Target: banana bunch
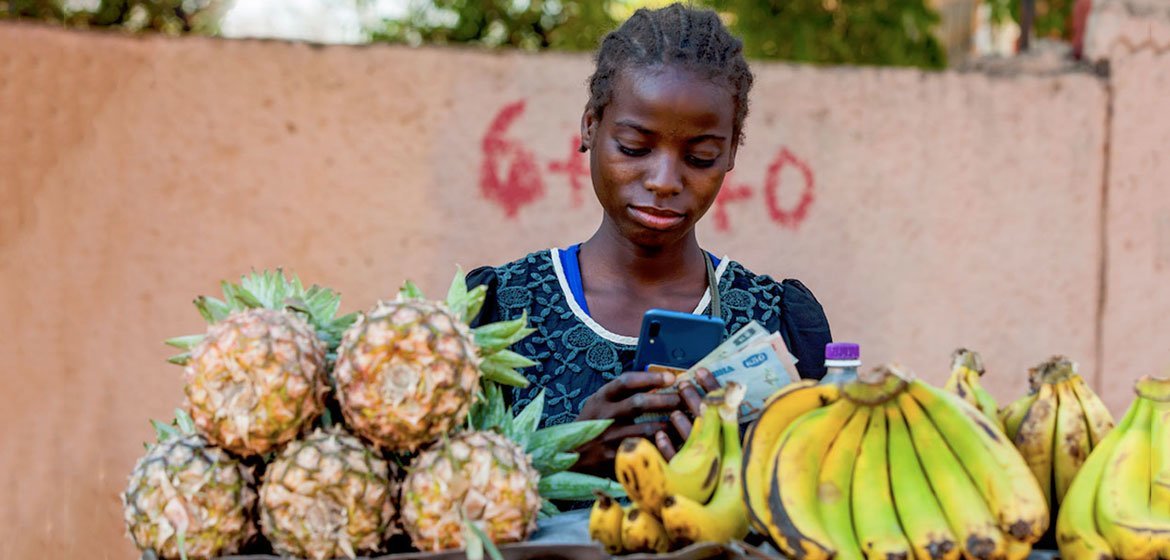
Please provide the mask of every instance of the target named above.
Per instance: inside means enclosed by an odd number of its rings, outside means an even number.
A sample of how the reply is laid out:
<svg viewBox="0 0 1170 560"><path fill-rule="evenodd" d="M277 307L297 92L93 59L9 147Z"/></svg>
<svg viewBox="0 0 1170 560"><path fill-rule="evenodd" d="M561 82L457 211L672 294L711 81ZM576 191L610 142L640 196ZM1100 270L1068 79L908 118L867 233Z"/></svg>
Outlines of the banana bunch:
<svg viewBox="0 0 1170 560"><path fill-rule="evenodd" d="M770 407L797 409L794 418L782 419L778 435L766 435L773 442L763 458L762 474L749 472L758 466L754 457L745 462L744 490L750 513L781 552L794 559L927 558L1024 559L1049 526L1049 510L1042 492L1027 465L997 424L957 395L915 379L895 366L883 366L840 386L801 386L785 389L770 402ZM766 424L767 409L752 430L756 438L776 428ZM748 443L749 455L764 448L762 441Z"/></svg>
<svg viewBox="0 0 1170 560"><path fill-rule="evenodd" d="M724 387L703 397L702 409L687 440L671 460L666 461L653 443L644 438L629 438L621 443L615 461L615 474L633 503L623 507L607 496L599 495L592 508L589 527L591 538L601 543L610 554L637 552L664 552L694 542L724 542L743 538L747 533L747 511L740 494L742 454L738 428L738 410L746 389L737 383L729 383Z"/></svg>
<svg viewBox="0 0 1170 560"><path fill-rule="evenodd" d="M1147 377L1140 378L1135 386L1137 397L1116 427L1100 440L1073 480L1065 495L1056 522L1056 538L1062 557L1071 560L1102 559L1149 560L1170 558L1170 379Z"/></svg>
<svg viewBox="0 0 1170 560"><path fill-rule="evenodd" d="M985 373L981 357L977 352L961 348L952 353L952 372L943 389L956 394L978 409L995 422L1001 424L998 414L999 408L994 398L990 393L983 388L979 380Z"/></svg>
<svg viewBox="0 0 1170 560"><path fill-rule="evenodd" d="M1053 508L1061 504L1073 480L1092 450L1102 441L1114 425L1113 418L1103 403L1076 372L1076 365L1066 357L1057 356L1029 370L1030 393L1006 406L1000 413L1006 434L1012 439L1032 471Z"/></svg>

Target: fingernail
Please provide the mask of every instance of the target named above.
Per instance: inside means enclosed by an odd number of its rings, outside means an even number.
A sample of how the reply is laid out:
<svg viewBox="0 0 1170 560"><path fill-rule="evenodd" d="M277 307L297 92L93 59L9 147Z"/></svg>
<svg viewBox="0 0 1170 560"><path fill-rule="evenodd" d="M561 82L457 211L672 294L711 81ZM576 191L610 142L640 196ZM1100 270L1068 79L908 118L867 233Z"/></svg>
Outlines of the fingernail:
<svg viewBox="0 0 1170 560"><path fill-rule="evenodd" d="M664 385L669 385L673 384L676 378L673 374L667 373L662 373L662 381Z"/></svg>

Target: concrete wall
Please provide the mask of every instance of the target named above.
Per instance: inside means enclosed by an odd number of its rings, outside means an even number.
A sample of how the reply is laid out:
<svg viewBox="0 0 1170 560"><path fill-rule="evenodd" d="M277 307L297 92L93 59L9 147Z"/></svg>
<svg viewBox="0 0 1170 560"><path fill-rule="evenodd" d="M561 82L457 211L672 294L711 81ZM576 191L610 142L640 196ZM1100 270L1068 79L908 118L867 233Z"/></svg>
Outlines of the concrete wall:
<svg viewBox="0 0 1170 560"><path fill-rule="evenodd" d="M191 297L217 291L217 282L254 268L282 266L343 292L345 311L364 308L409 277L439 295L455 268L508 261L533 250L580 241L595 229L600 214L574 145L589 63L587 56L496 54L450 49L319 47L285 43L120 37L5 24L0 27L0 321L0 409L5 411L0 452L0 557L129 557L116 496L150 432L147 418L167 416L181 401L181 379L160 340L203 328ZM950 351L961 344L984 352L992 392L1004 401L1024 391L1024 369L1057 352L1071 354L1120 411L1131 379L1168 359L1155 337L1166 315L1142 306L1170 296L1117 295L1113 285L1128 283L1153 291L1170 258L1156 236L1170 236L1155 139L1167 137L1166 60L1154 52L1119 70L1110 120L1110 82L1083 71L948 73L756 64L758 82L744 146L721 201L700 228L703 245L763 273L805 280L826 307L836 338L862 342L867 364L899 360L933 382L944 380ZM1123 140L1133 149L1123 164L1110 157ZM1143 362L1120 360L1133 347L1147 351ZM1157 69L1161 86L1142 78ZM1132 266L1120 255L1133 246Z"/></svg>

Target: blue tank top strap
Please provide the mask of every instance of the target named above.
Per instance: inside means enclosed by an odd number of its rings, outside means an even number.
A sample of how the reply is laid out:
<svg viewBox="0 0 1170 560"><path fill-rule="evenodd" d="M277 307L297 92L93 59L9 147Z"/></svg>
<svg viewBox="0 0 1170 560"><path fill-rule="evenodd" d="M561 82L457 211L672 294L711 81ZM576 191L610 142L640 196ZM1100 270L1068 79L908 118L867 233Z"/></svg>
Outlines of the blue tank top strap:
<svg viewBox="0 0 1170 560"><path fill-rule="evenodd" d="M559 260L572 297L581 309L587 316L591 316L584 293L579 258L580 242L559 251ZM717 268L721 262L715 255L708 252L712 262L712 266Z"/></svg>

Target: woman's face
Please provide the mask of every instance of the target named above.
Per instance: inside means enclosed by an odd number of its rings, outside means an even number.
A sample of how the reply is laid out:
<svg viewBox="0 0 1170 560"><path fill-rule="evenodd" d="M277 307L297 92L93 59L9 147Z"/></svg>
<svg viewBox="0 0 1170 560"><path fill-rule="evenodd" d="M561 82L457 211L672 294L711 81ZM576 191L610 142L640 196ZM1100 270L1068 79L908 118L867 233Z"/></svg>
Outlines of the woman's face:
<svg viewBox="0 0 1170 560"><path fill-rule="evenodd" d="M715 200L725 175L733 167L736 147L733 136L735 106L733 95L728 89L685 69L671 66L626 69L617 76L610 102L604 109L601 121L587 109L582 121L582 137L590 150L591 175L595 192L609 220L624 238L642 247L660 247L685 238Z"/></svg>

